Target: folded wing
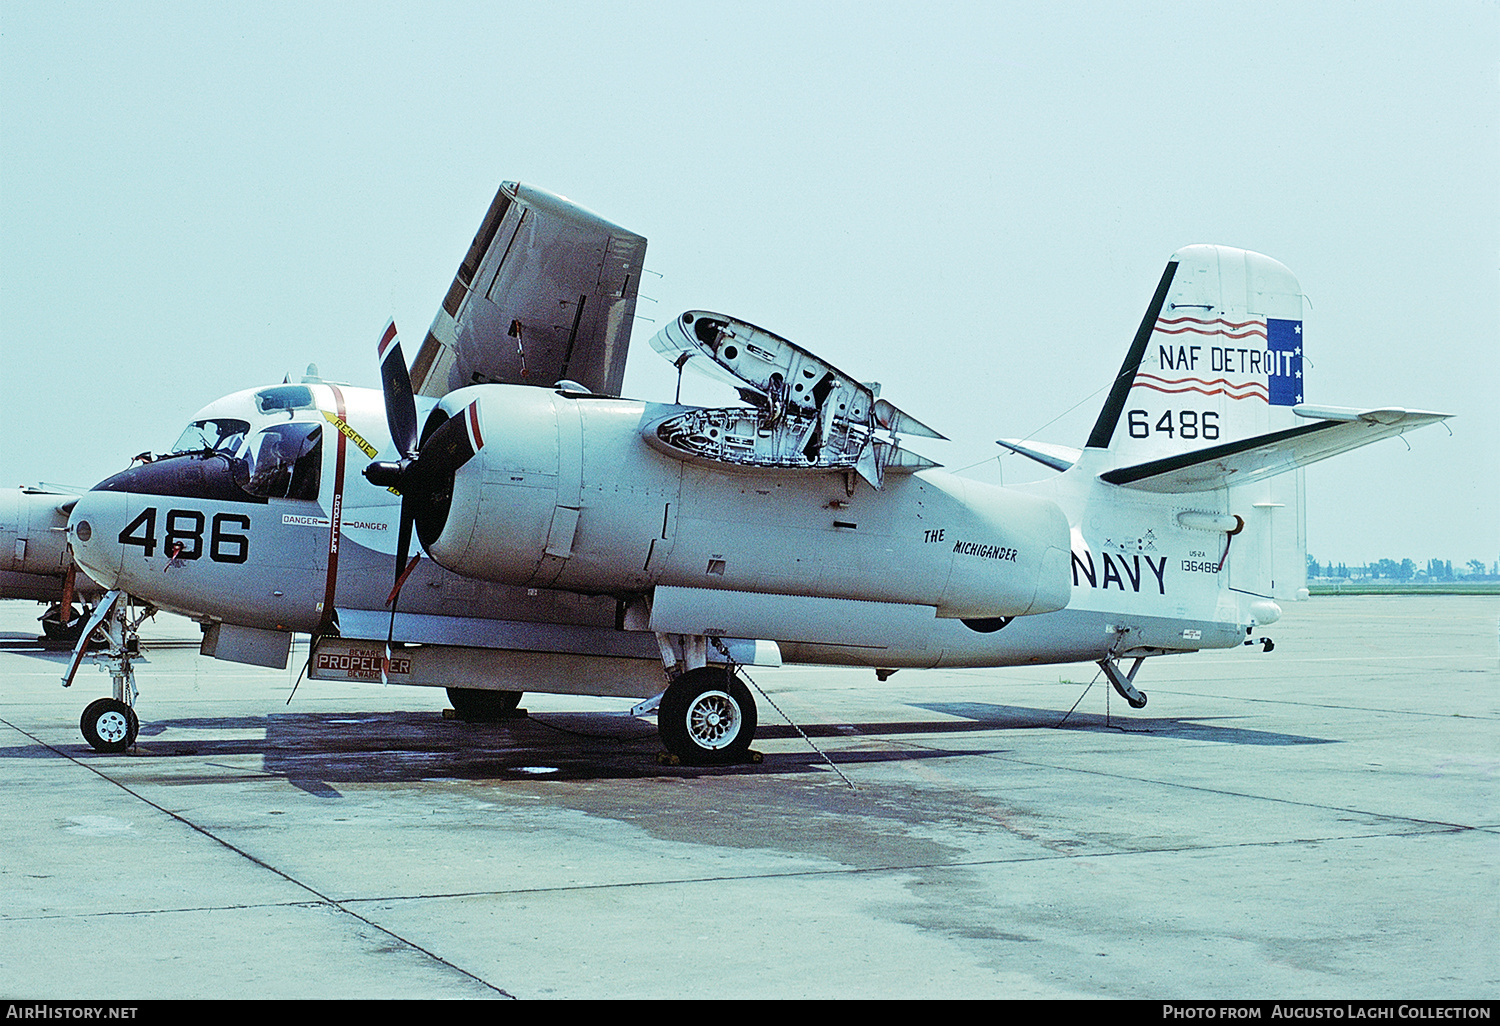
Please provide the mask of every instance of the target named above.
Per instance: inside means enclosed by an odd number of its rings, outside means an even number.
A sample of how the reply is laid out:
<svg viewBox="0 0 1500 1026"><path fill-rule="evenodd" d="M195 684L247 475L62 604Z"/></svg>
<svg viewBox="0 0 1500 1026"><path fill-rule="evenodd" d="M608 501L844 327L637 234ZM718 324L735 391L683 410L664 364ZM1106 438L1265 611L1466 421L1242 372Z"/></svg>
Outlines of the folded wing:
<svg viewBox="0 0 1500 1026"><path fill-rule="evenodd" d="M735 386L749 407L677 410L647 426L645 437L650 444L674 456L730 466L822 471L837 470L856 471L878 489L886 472L911 472L937 464L899 446L899 434L943 439L940 434L878 396L878 385L861 383L789 340L737 319L705 311L687 311L652 337L651 346L680 369L688 365Z"/></svg>
<svg viewBox="0 0 1500 1026"><path fill-rule="evenodd" d="M611 223L561 197L514 182L502 184L413 362L411 377L415 394L439 397L456 388L483 383L551 384L569 379L600 395L620 394L647 239Z"/></svg>

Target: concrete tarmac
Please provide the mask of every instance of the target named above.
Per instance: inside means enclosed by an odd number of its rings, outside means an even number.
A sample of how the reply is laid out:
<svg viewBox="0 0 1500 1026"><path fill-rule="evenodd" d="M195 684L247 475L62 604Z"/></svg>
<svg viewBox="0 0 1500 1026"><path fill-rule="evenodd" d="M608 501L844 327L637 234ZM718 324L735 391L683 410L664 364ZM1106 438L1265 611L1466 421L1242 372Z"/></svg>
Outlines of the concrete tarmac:
<svg viewBox="0 0 1500 1026"><path fill-rule="evenodd" d="M86 664L70 691L59 686L64 655L0 649L0 995L20 999L315 998L795 998L1494 999L1500 989L1500 599L1490 597L1332 597L1287 607L1270 654L1251 649L1149 660L1137 679L1150 705L1131 711L1087 665L1004 670L902 671L881 684L870 670L789 667L750 674L807 739L759 695L761 764L709 770L658 766L654 720L631 718L627 701L528 694L529 719L481 725L442 719L442 690L304 681L287 705L295 675L201 658L195 624L163 615L143 629L139 743L129 755L97 755L78 732L82 706L109 691L109 678ZM34 637L37 605L0 602L0 641Z"/></svg>

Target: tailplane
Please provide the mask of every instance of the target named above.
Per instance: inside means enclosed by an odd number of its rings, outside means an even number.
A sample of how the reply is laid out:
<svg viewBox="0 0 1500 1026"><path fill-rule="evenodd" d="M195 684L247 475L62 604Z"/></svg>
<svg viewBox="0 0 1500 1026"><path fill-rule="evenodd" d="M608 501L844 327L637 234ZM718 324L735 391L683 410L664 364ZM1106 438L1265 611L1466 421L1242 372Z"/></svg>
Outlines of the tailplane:
<svg viewBox="0 0 1500 1026"><path fill-rule="evenodd" d="M1415 428L1448 418L1447 414L1391 408L1367 410L1300 406L1293 412L1310 423L1182 454L1108 470L1099 475L1104 481L1137 489L1163 493L1199 492L1256 482Z"/></svg>

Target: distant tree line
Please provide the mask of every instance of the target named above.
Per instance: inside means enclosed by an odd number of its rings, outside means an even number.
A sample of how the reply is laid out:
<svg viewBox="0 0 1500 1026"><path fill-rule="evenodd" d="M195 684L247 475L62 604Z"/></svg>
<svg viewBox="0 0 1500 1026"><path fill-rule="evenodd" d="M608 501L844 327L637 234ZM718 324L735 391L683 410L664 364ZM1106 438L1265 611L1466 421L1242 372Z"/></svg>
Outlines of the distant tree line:
<svg viewBox="0 0 1500 1026"><path fill-rule="evenodd" d="M1307 576L1311 579L1342 580L1372 580L1381 579L1402 582L1438 582L1500 580L1500 562L1487 567L1481 559L1471 559L1456 569L1451 560L1429 559L1425 568L1418 566L1410 557L1398 561L1387 558L1361 565L1350 566L1343 563L1322 563L1310 553L1307 558Z"/></svg>

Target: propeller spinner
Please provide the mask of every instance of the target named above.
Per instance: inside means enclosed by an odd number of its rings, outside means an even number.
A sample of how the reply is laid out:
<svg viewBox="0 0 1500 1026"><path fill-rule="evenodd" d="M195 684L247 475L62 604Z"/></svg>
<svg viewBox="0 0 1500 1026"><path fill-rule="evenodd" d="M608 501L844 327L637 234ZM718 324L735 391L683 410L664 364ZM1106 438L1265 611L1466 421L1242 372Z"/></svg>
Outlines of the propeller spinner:
<svg viewBox="0 0 1500 1026"><path fill-rule="evenodd" d="M424 546L437 538L447 518L454 476L483 446L477 400L454 417L439 409L433 411L419 442L417 430L417 411L410 377L393 320L385 329L378 350L384 401L389 430L400 457L397 461L371 462L363 474L375 486L393 488L402 495L392 602L407 570L412 529L415 524Z"/></svg>

